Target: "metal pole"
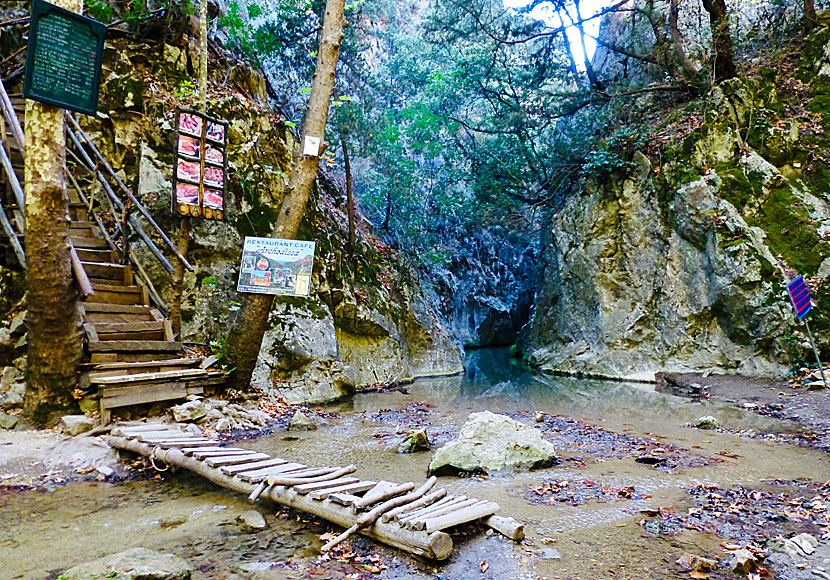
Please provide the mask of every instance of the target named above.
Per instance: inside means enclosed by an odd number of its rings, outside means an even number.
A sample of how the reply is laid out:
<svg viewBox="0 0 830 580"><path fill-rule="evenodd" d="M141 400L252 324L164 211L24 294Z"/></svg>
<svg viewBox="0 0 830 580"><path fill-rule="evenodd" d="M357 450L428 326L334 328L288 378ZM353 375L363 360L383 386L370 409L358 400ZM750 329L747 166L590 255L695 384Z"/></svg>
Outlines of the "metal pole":
<svg viewBox="0 0 830 580"><path fill-rule="evenodd" d="M824 385L827 386L827 383L823 369L823 366L820 360L818 352L816 348L812 334L806 318L804 318L805 325L812 348L816 358Z"/></svg>

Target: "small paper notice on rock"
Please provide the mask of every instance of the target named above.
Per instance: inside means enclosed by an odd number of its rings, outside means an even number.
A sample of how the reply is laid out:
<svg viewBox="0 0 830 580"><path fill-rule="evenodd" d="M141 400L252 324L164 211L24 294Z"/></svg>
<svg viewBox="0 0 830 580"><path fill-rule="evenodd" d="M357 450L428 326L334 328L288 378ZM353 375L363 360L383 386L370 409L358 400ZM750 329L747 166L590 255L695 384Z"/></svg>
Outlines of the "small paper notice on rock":
<svg viewBox="0 0 830 580"><path fill-rule="evenodd" d="M305 155L317 157L319 154L319 150L321 142L321 138L318 137L306 136L304 141L304 145L303 154Z"/></svg>

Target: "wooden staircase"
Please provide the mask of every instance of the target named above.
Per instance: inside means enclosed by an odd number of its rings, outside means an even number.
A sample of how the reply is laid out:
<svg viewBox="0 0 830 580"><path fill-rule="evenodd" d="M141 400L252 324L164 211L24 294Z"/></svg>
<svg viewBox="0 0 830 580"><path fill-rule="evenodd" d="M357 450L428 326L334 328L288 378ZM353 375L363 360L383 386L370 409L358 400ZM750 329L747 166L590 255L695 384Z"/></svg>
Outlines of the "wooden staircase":
<svg viewBox="0 0 830 580"><path fill-rule="evenodd" d="M211 360L186 356L181 342L174 336L172 324L162 313L167 310L133 256L126 264L122 251L102 225L89 198L80 189L77 179L71 178L74 188L69 188L71 258L80 289L78 308L83 324L85 339L85 360L80 388L99 392L102 423L109 422L111 409L131 405L179 399L191 394L203 394L205 387L222 385L225 374L206 369ZM4 172L6 195L1 209L14 229L18 240L23 240L23 212L13 195L14 181L23 184L23 154L13 136L4 131L2 146L13 163L14 175ZM24 121L24 103L22 98L0 94L0 100L7 125ZM83 167L104 185L103 173L90 164ZM67 131L73 136L76 149L82 141L70 126ZM89 152L77 150L76 159L90 159ZM8 101L14 110L14 117L10 119ZM153 245L154 255L161 252ZM122 245L128 243L122 234ZM137 276L134 264L142 275ZM173 269L163 262L168 271ZM173 253L180 255L173 246Z"/></svg>

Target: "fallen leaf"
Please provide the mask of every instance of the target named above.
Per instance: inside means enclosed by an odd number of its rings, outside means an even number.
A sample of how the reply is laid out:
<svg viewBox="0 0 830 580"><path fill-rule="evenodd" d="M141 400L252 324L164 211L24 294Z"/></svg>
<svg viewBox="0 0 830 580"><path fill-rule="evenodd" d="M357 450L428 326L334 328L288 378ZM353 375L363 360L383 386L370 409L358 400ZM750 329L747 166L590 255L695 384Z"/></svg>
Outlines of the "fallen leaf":
<svg viewBox="0 0 830 580"><path fill-rule="evenodd" d="M483 560L480 564L481 574L486 573L489 568L489 563L485 560Z"/></svg>
<svg viewBox="0 0 830 580"><path fill-rule="evenodd" d="M708 573L696 571L691 571L690 573L689 571L689 576L694 579L706 579L710 577Z"/></svg>

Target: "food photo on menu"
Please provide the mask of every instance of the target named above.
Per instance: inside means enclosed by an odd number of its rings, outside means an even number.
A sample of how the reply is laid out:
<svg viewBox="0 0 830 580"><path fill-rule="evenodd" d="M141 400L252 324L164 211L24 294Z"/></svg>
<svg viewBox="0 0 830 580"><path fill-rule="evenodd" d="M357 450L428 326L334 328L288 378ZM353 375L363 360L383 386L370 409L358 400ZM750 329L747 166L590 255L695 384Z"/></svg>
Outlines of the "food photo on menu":
<svg viewBox="0 0 830 580"><path fill-rule="evenodd" d="M224 174L223 169L214 167L205 167L204 182L215 187L224 187Z"/></svg>
<svg viewBox="0 0 830 580"><path fill-rule="evenodd" d="M219 142L224 142L225 138L225 128L223 124L211 122L208 122L207 129L207 138Z"/></svg>
<svg viewBox="0 0 830 580"><path fill-rule="evenodd" d="M178 153L183 156L197 158L199 158L200 152L200 141L196 139L182 135L180 134L178 144Z"/></svg>
<svg viewBox="0 0 830 580"><path fill-rule="evenodd" d="M192 205L199 205L199 187L191 184L183 183L178 183L176 187L176 199L177 203Z"/></svg>
<svg viewBox="0 0 830 580"><path fill-rule="evenodd" d="M219 165L223 165L224 161L224 155L221 149L212 146L206 146L205 153L205 158L206 162L207 162Z"/></svg>
<svg viewBox="0 0 830 580"><path fill-rule="evenodd" d="M223 192L205 188L203 198L204 206L215 209L223 209Z"/></svg>
<svg viewBox="0 0 830 580"><path fill-rule="evenodd" d="M203 119L196 114L188 113L180 113L179 120L179 131L185 133L196 136L201 137L202 125Z"/></svg>
<svg viewBox="0 0 830 580"><path fill-rule="evenodd" d="M177 176L179 179L198 182L200 177L200 165L196 162L192 162L181 159L178 159Z"/></svg>

